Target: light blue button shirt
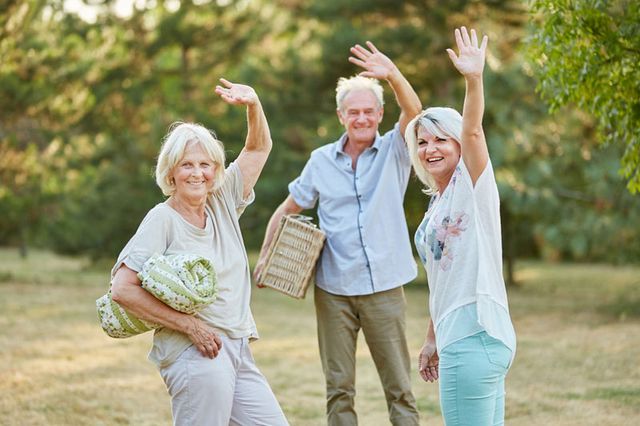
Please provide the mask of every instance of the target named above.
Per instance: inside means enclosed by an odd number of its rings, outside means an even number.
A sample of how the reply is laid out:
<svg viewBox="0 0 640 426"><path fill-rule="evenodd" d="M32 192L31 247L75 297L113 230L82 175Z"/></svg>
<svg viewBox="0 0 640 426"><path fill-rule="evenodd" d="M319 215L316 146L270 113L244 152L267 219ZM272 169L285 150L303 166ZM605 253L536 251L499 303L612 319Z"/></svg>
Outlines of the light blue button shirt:
<svg viewBox="0 0 640 426"><path fill-rule="evenodd" d="M326 234L326 242L318 266L315 284L329 293L349 296L370 294L392 289L407 283L416 277L417 271L411 248L403 207L403 200L409 180L411 167L407 148L397 125L383 136L377 135L374 144L360 154L355 172L351 164L351 157L342 150L347 137L346 133L337 141L314 150L301 175L289 184L289 191L295 202L304 209L311 209L318 203L319 226Z"/></svg>

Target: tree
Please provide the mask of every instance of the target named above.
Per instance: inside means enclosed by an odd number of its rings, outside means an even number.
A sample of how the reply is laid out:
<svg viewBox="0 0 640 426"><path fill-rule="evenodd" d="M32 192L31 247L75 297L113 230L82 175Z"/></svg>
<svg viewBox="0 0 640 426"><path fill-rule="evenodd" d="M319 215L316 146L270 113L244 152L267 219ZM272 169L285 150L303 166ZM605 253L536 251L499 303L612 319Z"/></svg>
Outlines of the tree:
<svg viewBox="0 0 640 426"><path fill-rule="evenodd" d="M621 171L628 181L627 188L633 193L640 191L640 66L640 3L636 0L535 0L532 5L534 32L528 42L529 57L537 64L536 72L540 80L538 88L553 110L572 102L596 117L599 140L603 143L623 146L624 150L621 160Z"/></svg>
<svg viewBox="0 0 640 426"><path fill-rule="evenodd" d="M46 28L40 26L35 31L31 29L31 24L44 7L44 1L5 1L0 19L0 125L0 209L2 213L0 223L0 244L19 244L22 257L27 255L27 242L36 235L43 216L43 207L47 189L43 182L47 174L43 159L47 157L46 149L51 135L47 128L47 123L64 121L56 112L56 107L66 106L66 115L72 115L74 103L67 103L63 94L56 92L55 84L56 78L52 76L51 69L58 69L64 61L59 48L44 52L42 47L46 42Z"/></svg>
<svg viewBox="0 0 640 426"><path fill-rule="evenodd" d="M517 257L540 256L550 259L629 261L640 258L640 199L625 191L623 178L615 172L624 145L618 142L596 152L595 133L597 122L590 115L568 106L553 117L535 93L536 82L531 64L524 60L521 43L527 36L529 11L522 0L497 1L375 0L289 0L285 2L232 0L139 1L130 16L117 16L112 9L113 0L86 1L98 11L93 23L65 11L65 0L10 1L0 17L0 244L38 243L59 251L113 258L133 232L148 209L163 198L151 175L162 137L173 120L197 121L214 130L225 145L229 161L241 151L247 123L244 112L220 102L212 91L220 76L253 85L260 95L270 126L275 146L256 188L257 200L242 218L243 233L248 249L259 247L268 218L287 193L287 184L298 175L312 150L335 139L343 131L335 115L335 86L337 78L359 72L347 59L350 45L370 40L393 58L417 91L425 106L446 105L461 110L465 84L452 67L444 49L452 45L452 29L463 24L490 35L485 84L487 103L484 123L501 197L505 257L512 270ZM416 179L410 184L404 203L410 230L420 223L428 201ZM390 129L399 112L387 89L385 120L380 130ZM639 81L624 81L631 91Z"/></svg>
<svg viewBox="0 0 640 426"><path fill-rule="evenodd" d="M12 3L6 11L0 12L0 54L0 152L2 156L0 178L0 244L25 244L29 234L60 252L114 257L135 230L146 211L163 197L152 179L152 171L162 138L171 122L179 120L199 122L217 131L223 140L231 158L240 151L244 138L237 130L246 127L244 115L226 108L212 91L220 76L234 77L236 65L242 61L247 46L259 39L269 26L262 23L257 8L243 1L196 3L187 0L169 11L164 2L137 3L131 16L119 17L108 7L111 1L95 2L96 22L86 22L74 14L65 12L63 0L33 1ZM46 232L25 232L40 225Z"/></svg>

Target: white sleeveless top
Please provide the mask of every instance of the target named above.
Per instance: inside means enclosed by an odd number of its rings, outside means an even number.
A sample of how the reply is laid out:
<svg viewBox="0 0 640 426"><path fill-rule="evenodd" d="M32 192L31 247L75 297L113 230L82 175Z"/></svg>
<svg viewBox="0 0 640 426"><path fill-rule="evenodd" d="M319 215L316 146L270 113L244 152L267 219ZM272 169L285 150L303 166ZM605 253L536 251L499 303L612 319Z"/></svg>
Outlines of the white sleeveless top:
<svg viewBox="0 0 640 426"><path fill-rule="evenodd" d="M502 253L498 190L490 160L474 186L462 158L458 164L450 181L443 194L434 194L424 218L415 235L416 247L427 273L430 292L429 307L436 334L436 343L439 350L456 340L465 337L465 330L455 330L456 326L466 329L468 335L484 330L490 335L500 340L515 354L516 342L515 333L509 315L507 297L502 270ZM477 318L477 324L471 324L467 321L447 321L456 318L475 305L475 311L470 318Z"/></svg>

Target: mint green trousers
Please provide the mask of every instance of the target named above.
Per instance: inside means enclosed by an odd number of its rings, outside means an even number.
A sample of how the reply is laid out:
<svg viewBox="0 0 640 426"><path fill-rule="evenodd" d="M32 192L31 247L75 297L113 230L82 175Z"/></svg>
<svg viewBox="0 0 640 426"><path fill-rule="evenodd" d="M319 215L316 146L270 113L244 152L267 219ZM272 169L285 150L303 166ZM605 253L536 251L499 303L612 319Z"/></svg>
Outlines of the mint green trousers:
<svg viewBox="0 0 640 426"><path fill-rule="evenodd" d="M455 342L447 346L439 353L440 361L439 365L440 399L442 413L446 426L460 426L464 425L483 426L504 425L505 390L504 385L507 372L510 366L511 358L511 350L500 341L490 336L484 331Z"/></svg>

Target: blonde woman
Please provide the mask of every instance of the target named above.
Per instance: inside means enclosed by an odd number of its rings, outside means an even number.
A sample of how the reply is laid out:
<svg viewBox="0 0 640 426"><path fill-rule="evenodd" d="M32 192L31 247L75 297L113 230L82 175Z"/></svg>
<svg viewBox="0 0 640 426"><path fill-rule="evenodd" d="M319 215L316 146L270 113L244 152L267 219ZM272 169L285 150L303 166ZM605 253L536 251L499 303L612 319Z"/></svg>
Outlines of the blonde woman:
<svg viewBox="0 0 640 426"><path fill-rule="evenodd" d="M488 39L485 35L479 45L476 31L463 27L454 31L458 52L447 50L453 64L465 78L466 92L462 116L451 108L427 108L407 125L406 138L414 170L426 187L425 192L432 196L429 208L415 235L415 244L428 275L430 319L426 338L419 357L420 376L426 381L440 380L440 399L443 417L447 425L498 425L504 423L504 380L515 353L516 343L515 334L510 318L502 270L502 257L498 191L482 126L484 103L482 76Z"/></svg>
<svg viewBox="0 0 640 426"><path fill-rule="evenodd" d="M227 103L247 106L248 131L244 148L236 160L225 168L224 147L209 130L197 124L177 123L166 137L160 152L156 169L156 182L168 199L149 211L135 234L120 254L112 272L112 295L114 300L138 317L165 326L155 332L149 359L157 366L171 396L174 425L286 425L287 421L266 380L255 365L248 343L259 336L249 307L251 287L249 266L238 220L245 207L254 200L253 188L267 159L272 145L268 125L257 95L251 87L223 80L215 91ZM166 255L181 254L197 254L210 261L215 268L218 282L218 299L194 316L178 312L161 302L143 289L137 275L144 263L155 253Z"/></svg>

